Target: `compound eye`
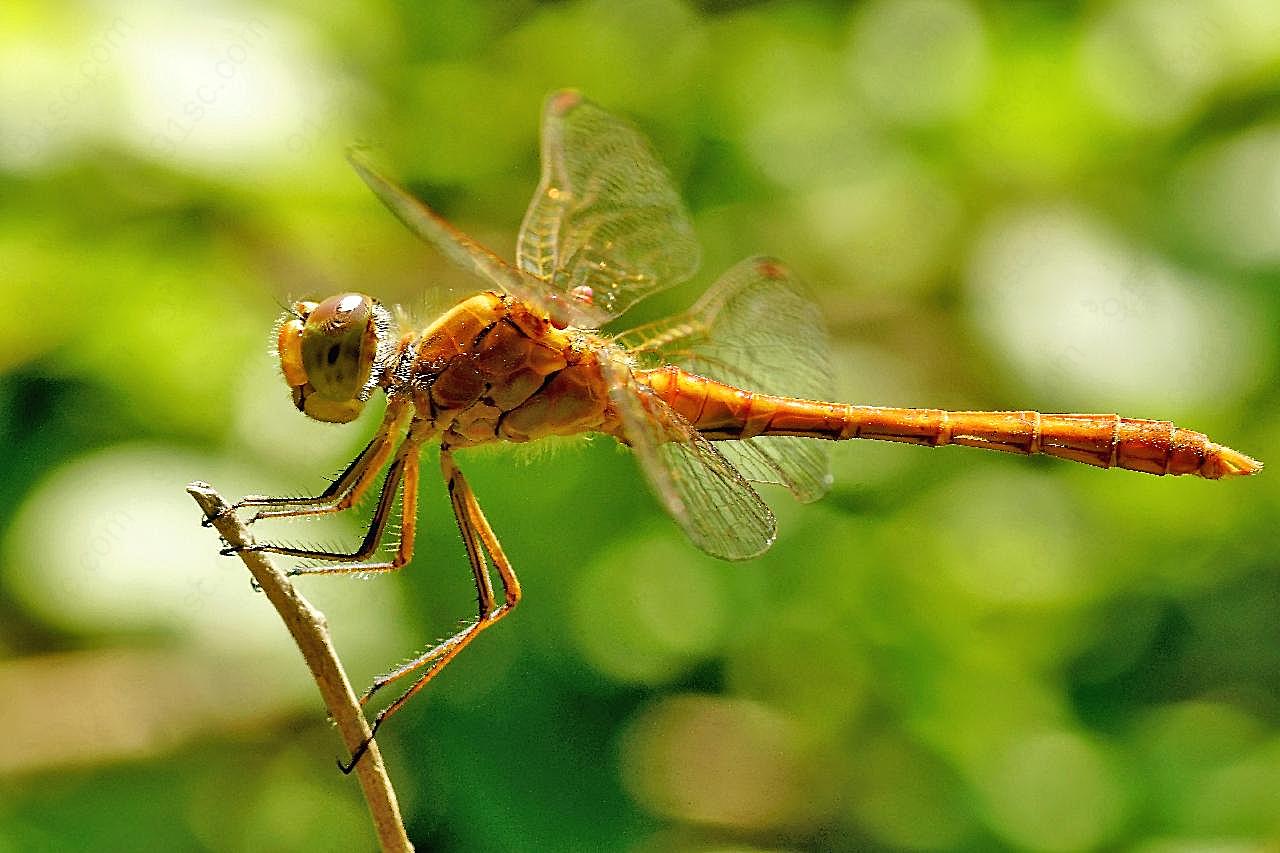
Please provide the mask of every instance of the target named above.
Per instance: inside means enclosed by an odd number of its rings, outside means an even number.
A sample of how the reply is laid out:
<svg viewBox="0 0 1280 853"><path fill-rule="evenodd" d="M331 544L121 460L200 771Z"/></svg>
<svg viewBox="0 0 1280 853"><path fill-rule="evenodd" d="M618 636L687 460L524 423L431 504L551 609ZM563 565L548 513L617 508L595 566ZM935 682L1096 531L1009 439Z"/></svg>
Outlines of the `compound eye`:
<svg viewBox="0 0 1280 853"><path fill-rule="evenodd" d="M356 400L371 376L377 347L377 333L373 300L364 294L348 293L331 297L317 304L307 318L301 334L301 362L307 378L317 394L330 401L343 402Z"/></svg>

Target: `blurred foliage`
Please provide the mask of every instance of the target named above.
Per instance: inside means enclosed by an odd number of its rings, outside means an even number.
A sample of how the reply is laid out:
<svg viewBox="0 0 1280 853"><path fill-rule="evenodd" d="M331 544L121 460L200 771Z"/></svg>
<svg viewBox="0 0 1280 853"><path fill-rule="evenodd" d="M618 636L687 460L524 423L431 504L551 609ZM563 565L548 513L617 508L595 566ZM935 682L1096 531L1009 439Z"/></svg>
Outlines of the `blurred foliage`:
<svg viewBox="0 0 1280 853"><path fill-rule="evenodd" d="M0 675L0 850L352 850L373 844L355 784L332 770L341 748L285 636L235 561L220 560L182 484L207 478L228 495L313 490L362 446L377 412L344 429L308 423L291 408L266 349L279 301L357 288L426 318L477 285L409 236L343 164L342 147L356 139L380 146L413 187L465 230L506 256L537 176L536 123L545 92L569 85L643 126L689 200L705 250L702 276L635 309L636 321L683 307L720 271L748 253L778 254L810 282L834 336L841 398L880 404L1105 411L1173 419L1268 461L1280 459L1275 333L1280 279L1280 7L1271 0L1134 0L1064 4L936 0L826 2L294 3L16 3L0 5L0 357ZM1280 488L1270 472L1246 482L1174 481L1034 459L869 444L835 447L836 488L824 502L800 508L773 490L781 537L765 558L732 566L701 556L661 514L625 453L597 439L545 452L470 452L460 459L522 576L527 603L465 654L379 736L419 850L1030 850L1253 851L1280 845L1280 583L1275 535ZM475 606L444 492L428 476L417 559L396 578L308 581L359 683L448 631ZM319 535L350 541L359 520L341 520Z"/></svg>

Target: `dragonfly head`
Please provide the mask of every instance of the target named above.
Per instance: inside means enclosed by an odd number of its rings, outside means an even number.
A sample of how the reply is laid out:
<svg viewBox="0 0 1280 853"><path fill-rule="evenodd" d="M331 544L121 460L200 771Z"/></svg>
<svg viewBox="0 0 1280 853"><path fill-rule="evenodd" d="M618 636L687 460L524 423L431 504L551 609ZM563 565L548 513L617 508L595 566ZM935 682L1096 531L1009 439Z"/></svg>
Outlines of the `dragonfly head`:
<svg viewBox="0 0 1280 853"><path fill-rule="evenodd" d="M355 419L379 383L391 359L391 320L389 312L369 296L357 293L343 293L318 302L304 301L295 303L277 325L277 349L283 374L293 393L293 400L298 409L313 418L324 422L345 423Z"/></svg>

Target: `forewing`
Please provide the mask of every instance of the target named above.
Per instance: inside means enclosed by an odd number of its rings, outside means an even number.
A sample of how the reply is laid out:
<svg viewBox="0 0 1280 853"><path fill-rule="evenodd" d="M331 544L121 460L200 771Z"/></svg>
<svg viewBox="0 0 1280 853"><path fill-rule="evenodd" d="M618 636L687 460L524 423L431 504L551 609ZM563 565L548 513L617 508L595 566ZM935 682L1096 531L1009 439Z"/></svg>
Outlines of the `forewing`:
<svg viewBox="0 0 1280 853"><path fill-rule="evenodd" d="M434 246L459 267L479 275L493 285L508 291L518 283L519 273L487 249L456 229L426 204L381 171L373 162L368 152L361 148L353 147L348 150L348 159L359 175L385 205L415 234Z"/></svg>
<svg viewBox="0 0 1280 853"><path fill-rule="evenodd" d="M427 205L378 168L366 150L354 146L348 150L348 159L359 175L385 205L415 234L436 248L451 261L463 269L478 275L491 286L499 289L541 310L562 324L588 325L588 318L579 312L577 304L568 304L545 283L514 268L486 248L455 228Z"/></svg>
<svg viewBox="0 0 1280 853"><path fill-rule="evenodd" d="M766 551L775 539L776 521L768 507L733 465L687 422L654 395L633 381L629 367L622 361L610 359L610 352L601 352L601 364L610 388L610 397L623 423L625 436L651 486L664 507L697 547L712 555L727 560L748 559Z"/></svg>
<svg viewBox="0 0 1280 853"><path fill-rule="evenodd" d="M760 257L745 260L725 273L688 313L638 328L619 336L616 341L649 367L672 362L688 371L751 391L809 399L831 399L830 349L820 311L791 272L776 259ZM766 436L718 444L723 454L751 480L785 485L801 501L817 500L830 486L827 443L812 439L783 436Z"/></svg>
<svg viewBox="0 0 1280 853"><path fill-rule="evenodd" d="M570 90L553 93L545 104L542 131L542 171L540 183L524 219L518 240L517 257L519 268L567 297L577 288L590 288L590 303L575 308L594 328L617 316L641 298L689 279L698 266L699 250L689 218L666 170L658 162L646 141L635 128Z"/></svg>

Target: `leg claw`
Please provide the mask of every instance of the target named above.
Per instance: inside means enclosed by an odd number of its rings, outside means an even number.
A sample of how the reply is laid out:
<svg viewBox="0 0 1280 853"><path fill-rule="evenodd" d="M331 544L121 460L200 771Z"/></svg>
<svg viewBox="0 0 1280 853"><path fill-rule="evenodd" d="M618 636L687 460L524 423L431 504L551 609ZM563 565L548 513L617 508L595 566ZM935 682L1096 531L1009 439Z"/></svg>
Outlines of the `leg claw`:
<svg viewBox="0 0 1280 853"><path fill-rule="evenodd" d="M345 775L349 775L360 760L366 753L373 741L376 730L376 726L368 738L362 742L352 755L350 761L344 764L341 760L337 760L338 769Z"/></svg>
<svg viewBox="0 0 1280 853"><path fill-rule="evenodd" d="M230 507L212 516L206 516L201 519L201 526L207 528L214 526L214 524L233 512L235 509Z"/></svg>

